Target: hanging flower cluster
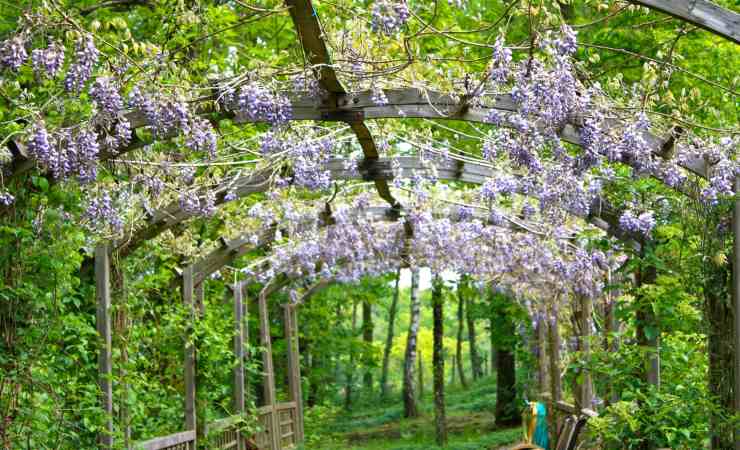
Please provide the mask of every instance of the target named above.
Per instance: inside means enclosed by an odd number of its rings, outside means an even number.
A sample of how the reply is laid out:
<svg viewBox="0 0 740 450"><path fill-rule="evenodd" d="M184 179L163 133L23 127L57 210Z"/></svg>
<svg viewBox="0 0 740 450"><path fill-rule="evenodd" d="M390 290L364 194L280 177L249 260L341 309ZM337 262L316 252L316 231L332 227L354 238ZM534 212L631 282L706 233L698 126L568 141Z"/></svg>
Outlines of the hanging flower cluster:
<svg viewBox="0 0 740 450"><path fill-rule="evenodd" d="M652 211L647 211L637 214L633 210L628 209L619 217L619 224L622 229L629 232L640 234L646 237L650 237L652 231L656 224L656 220Z"/></svg>
<svg viewBox="0 0 740 450"><path fill-rule="evenodd" d="M99 151L98 135L94 131L85 129L79 131L74 135L69 131L63 131L56 137L50 135L42 122L36 126L31 138L28 143L28 152L43 168L51 173L56 180L64 180L74 175L82 183L89 183L97 179L97 163Z"/></svg>
<svg viewBox="0 0 740 450"><path fill-rule="evenodd" d="M64 81L65 89L69 92L74 92L78 93L82 91L87 81L91 78L93 70L98 61L100 53L95 45L92 35L85 35L78 40L76 44L75 59L68 70Z"/></svg>
<svg viewBox="0 0 740 450"><path fill-rule="evenodd" d="M63 46L57 42L50 42L48 46L45 48L34 49L31 54L32 65L35 72L39 75L43 74L52 78L58 75L61 70L64 63L65 55L65 50Z"/></svg>
<svg viewBox="0 0 740 450"><path fill-rule="evenodd" d="M376 0L372 7L371 14L371 28L375 31L387 35L395 35L406 23L410 17L410 11L406 0Z"/></svg>
<svg viewBox="0 0 740 450"><path fill-rule="evenodd" d="M281 125L287 123L292 117L292 107L289 99L283 95L275 94L268 89L257 82L251 82L241 86L237 89L230 89L223 93L222 97L227 108L237 113L237 115L242 115L248 120L254 122L267 122L273 125Z"/></svg>

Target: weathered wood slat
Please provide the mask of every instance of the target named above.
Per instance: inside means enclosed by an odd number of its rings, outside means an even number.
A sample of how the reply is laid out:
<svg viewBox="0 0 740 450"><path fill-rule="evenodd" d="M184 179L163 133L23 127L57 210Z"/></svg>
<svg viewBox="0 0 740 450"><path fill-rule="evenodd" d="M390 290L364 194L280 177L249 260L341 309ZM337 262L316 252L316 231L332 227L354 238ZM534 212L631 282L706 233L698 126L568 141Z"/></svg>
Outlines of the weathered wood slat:
<svg viewBox="0 0 740 450"><path fill-rule="evenodd" d="M740 45L740 14L724 8L707 0L629 0L632 2L667 14L705 29Z"/></svg>
<svg viewBox="0 0 740 450"><path fill-rule="evenodd" d="M185 337L184 356L184 368L185 402L184 406L185 418L185 426L188 431L195 430L197 425L196 398L196 369L195 348L192 339L193 322L195 318L194 286L193 281L193 267L189 266L184 269L182 279L182 294L183 302L188 311L188 317L190 322L186 327L187 332Z"/></svg>
<svg viewBox="0 0 740 450"><path fill-rule="evenodd" d="M111 448L113 443L113 403L112 380L112 344L111 327L110 254L110 244L99 244L95 250L95 271L97 304L96 325L100 341L98 358L99 374L99 383L101 391L103 409L106 416L105 432L100 433L99 440L102 448Z"/></svg>
<svg viewBox="0 0 740 450"><path fill-rule="evenodd" d="M143 442L135 444L134 447L137 450L164 450L177 445L184 444L190 444L194 445L195 441L195 431L193 430L186 431L177 433L166 436L156 438Z"/></svg>

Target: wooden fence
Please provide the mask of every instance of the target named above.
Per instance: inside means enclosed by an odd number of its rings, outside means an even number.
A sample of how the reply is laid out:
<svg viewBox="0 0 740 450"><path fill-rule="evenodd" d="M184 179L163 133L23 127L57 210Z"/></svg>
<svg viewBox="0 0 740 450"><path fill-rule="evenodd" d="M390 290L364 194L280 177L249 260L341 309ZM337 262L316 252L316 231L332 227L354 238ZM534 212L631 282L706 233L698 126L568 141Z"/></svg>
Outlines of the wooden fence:
<svg viewBox="0 0 740 450"><path fill-rule="evenodd" d="M232 416L209 423L205 429L206 441L211 449L220 450L243 450L250 448L247 443L250 442L261 450L287 450L296 448L300 440L299 432L298 407L297 402L278 403L274 406L269 405L258 408L257 415L259 430L251 436L240 431L241 421L239 416ZM134 445L134 450L195 450L196 432L192 430L155 438ZM279 436L275 436L274 423L279 427Z"/></svg>

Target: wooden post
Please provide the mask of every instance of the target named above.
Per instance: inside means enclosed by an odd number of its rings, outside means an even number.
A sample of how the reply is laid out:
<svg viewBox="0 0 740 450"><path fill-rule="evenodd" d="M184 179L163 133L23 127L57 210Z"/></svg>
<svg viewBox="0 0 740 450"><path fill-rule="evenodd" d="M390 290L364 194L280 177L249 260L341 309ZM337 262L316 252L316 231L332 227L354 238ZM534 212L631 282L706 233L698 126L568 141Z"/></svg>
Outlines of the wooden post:
<svg viewBox="0 0 740 450"><path fill-rule="evenodd" d="M244 379L244 331L245 325L243 299L242 300L243 293L241 285L238 281L233 287L234 291L234 326L233 349L236 361L233 373L233 402L234 414L241 416L245 414ZM237 450L245 450L245 442L240 433L237 433Z"/></svg>
<svg viewBox="0 0 740 450"><path fill-rule="evenodd" d="M735 413L740 414L740 177L736 177L735 184L735 200L733 218L733 233L734 237L733 252L733 278L732 291L734 311L734 387ZM735 450L740 450L740 427L735 429L734 446Z"/></svg>
<svg viewBox="0 0 740 450"><path fill-rule="evenodd" d="M560 347L559 318L558 299L556 299L551 307L548 319L549 363L550 367L550 403L548 406L548 424L551 434L552 442L556 442L557 430L557 418L555 414L556 409L555 406L558 401L562 400L562 389L560 371Z"/></svg>
<svg viewBox="0 0 740 450"><path fill-rule="evenodd" d="M538 386L539 392L536 394L541 395L549 389L548 380L548 362L546 353L547 339L547 321L544 307L536 313L538 315L536 329L538 353Z"/></svg>
<svg viewBox="0 0 740 450"><path fill-rule="evenodd" d="M271 410L271 450L280 450L281 436L278 414L276 408L275 380L272 355L269 316L267 301L267 297L269 284L260 292L258 301L260 322L260 335L262 346L264 347L263 360L263 369L264 377L263 388L265 403Z"/></svg>
<svg viewBox="0 0 740 450"><path fill-rule="evenodd" d="M297 308L293 305L285 305L284 308L285 317L284 321L285 331L285 336L287 347L288 364L289 378L288 376L290 399L296 403L295 429L296 437L296 444L300 443L304 440L302 391L300 365L300 355L298 331L297 318Z"/></svg>
<svg viewBox="0 0 740 450"><path fill-rule="evenodd" d="M583 358L589 361L591 354L592 323L593 307L593 302L590 297L585 295L580 297L581 307L581 331L580 342ZM593 408L593 383L590 369L586 368L583 373L583 381L580 390L581 397L579 402L582 408Z"/></svg>
<svg viewBox="0 0 740 450"><path fill-rule="evenodd" d="M196 397L195 348L193 338L193 325L195 318L194 287L193 284L193 267L189 266L184 269L182 277L183 278L182 291L183 302L188 311L189 321L186 327L184 358L185 408L185 428L187 431L196 430L197 426ZM197 444L193 446L197 449Z"/></svg>
<svg viewBox="0 0 740 450"><path fill-rule="evenodd" d="M102 403L106 419L106 425L105 432L101 433L99 437L100 444L104 448L112 448L113 442L113 403L112 380L112 354L111 321L110 311L111 307L110 276L110 247L108 243L97 245L95 252L95 267L97 310L96 320L97 330L100 337L98 362L99 368L99 381L102 394Z"/></svg>
<svg viewBox="0 0 740 450"><path fill-rule="evenodd" d="M235 414L243 414L245 411L244 386L244 325L242 291L240 284L236 283L234 286L234 303L233 307L234 313L234 328L233 349L236 361L233 376L233 406Z"/></svg>

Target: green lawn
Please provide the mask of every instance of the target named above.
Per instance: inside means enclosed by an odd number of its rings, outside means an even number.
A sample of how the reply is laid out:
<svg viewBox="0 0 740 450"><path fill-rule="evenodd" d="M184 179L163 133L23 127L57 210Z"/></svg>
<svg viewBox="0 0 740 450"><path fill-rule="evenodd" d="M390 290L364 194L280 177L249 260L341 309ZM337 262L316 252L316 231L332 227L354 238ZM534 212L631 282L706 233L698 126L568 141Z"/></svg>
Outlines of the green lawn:
<svg viewBox="0 0 740 450"><path fill-rule="evenodd" d="M382 405L372 404L368 401L360 402L349 412L333 407L321 407L308 410L306 414L306 441L305 450L425 450L438 449L434 442L433 410L431 393L427 393L421 403L422 417L415 419L403 419L401 402ZM495 379L485 378L466 390L458 388L449 390L447 397L447 407L449 438L448 450L474 450L494 448L516 442L521 439L521 429L499 429L494 425Z"/></svg>

